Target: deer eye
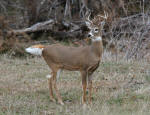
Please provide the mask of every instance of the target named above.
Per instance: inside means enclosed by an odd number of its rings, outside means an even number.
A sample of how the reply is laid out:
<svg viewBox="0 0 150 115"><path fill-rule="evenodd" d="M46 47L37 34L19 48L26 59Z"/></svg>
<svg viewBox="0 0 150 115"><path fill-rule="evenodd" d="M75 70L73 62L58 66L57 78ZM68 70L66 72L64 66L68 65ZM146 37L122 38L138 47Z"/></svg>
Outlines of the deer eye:
<svg viewBox="0 0 150 115"><path fill-rule="evenodd" d="M98 32L98 29L97 28L93 31Z"/></svg>

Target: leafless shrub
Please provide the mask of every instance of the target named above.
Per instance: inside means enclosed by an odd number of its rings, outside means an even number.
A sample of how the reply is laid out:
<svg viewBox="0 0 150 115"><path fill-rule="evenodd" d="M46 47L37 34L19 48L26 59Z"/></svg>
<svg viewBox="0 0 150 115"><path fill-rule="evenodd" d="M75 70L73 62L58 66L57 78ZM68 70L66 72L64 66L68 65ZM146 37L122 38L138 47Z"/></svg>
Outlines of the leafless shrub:
<svg viewBox="0 0 150 115"><path fill-rule="evenodd" d="M111 19L112 20L109 20L105 28L105 31L103 31L104 38L107 44L107 49L113 49L110 47L111 45L115 46L115 49L117 49L116 53L123 53L123 57L128 60L129 59L134 58L138 59L145 58L150 59L150 50L149 46L150 42L149 34L150 28L150 16L149 11L150 7L146 4L149 4L150 2L146 1L143 1L136 0L127 2L125 1L123 2L119 1L121 2L121 6L124 10L125 11L125 15L118 15L119 13L117 9L115 12L117 14L110 15ZM106 4L106 9L108 9Z"/></svg>
<svg viewBox="0 0 150 115"><path fill-rule="evenodd" d="M24 54L23 42L17 38L19 38L19 36L15 34L14 34L12 30L11 29L10 27L9 29L8 22L4 17L5 16L0 16L0 53L10 52L9 53L9 55L12 56L23 56ZM27 40L27 38L26 34L22 34L22 37L25 37Z"/></svg>
<svg viewBox="0 0 150 115"><path fill-rule="evenodd" d="M136 15L125 17L127 18L122 18L118 19L118 21L112 23L112 28L111 26L110 32L111 40L115 41L119 50L120 51L125 53L125 58L128 59L133 58L140 59L146 57L148 57L150 54L149 55L150 47L149 49L150 45L149 47L150 42L149 33L150 29L149 16L148 14L144 14L144 23L143 20L143 14L136 14Z"/></svg>

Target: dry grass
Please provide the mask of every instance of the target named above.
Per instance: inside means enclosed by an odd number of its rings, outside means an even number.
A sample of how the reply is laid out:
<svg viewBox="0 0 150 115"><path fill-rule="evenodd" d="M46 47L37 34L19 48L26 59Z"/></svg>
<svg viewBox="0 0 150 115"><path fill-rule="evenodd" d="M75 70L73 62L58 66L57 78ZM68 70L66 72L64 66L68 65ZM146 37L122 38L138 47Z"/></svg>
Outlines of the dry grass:
<svg viewBox="0 0 150 115"><path fill-rule="evenodd" d="M54 103L49 100L48 82L45 76L49 73L48 67L42 58L36 57L33 58L29 57L25 59L11 59L6 55L2 55L0 58L0 115L54 115L86 115L123 115L128 115L133 114L140 115L146 115L150 114L150 78L150 63L143 61L133 61L131 60L127 62L123 60L115 61L109 58L104 58L103 61L97 71L95 72L93 98L93 104L84 108L82 107L81 100L82 91L81 86L81 80L80 76L78 72L74 72L64 71L58 81L58 86L65 104L64 106Z"/></svg>

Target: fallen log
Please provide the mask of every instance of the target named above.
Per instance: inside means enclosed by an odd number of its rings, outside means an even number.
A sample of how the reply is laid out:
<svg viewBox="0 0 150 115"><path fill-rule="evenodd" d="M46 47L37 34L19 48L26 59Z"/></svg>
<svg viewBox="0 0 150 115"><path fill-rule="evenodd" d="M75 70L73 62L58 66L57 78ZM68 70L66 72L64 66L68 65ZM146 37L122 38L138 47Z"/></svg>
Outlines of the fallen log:
<svg viewBox="0 0 150 115"><path fill-rule="evenodd" d="M29 33L34 33L36 34L38 32L48 32L50 36L51 36L55 39L57 39L62 40L67 38L72 39L72 38L81 39L85 37L85 32L86 34L87 29L84 22L83 21L79 22L75 23L77 22L69 22L71 21L66 22L62 21L63 22L57 22L52 19L49 20L44 22L40 22L35 24L30 27L22 29L15 30L9 31L12 33L13 31L13 34L18 35L25 33L31 34Z"/></svg>
<svg viewBox="0 0 150 115"><path fill-rule="evenodd" d="M18 30L14 30L12 31L16 34L23 33L30 33L38 31L47 30L48 30L52 29L53 23L54 25L54 20L52 19L49 20L44 22L40 22L36 24L35 24L30 27L23 29Z"/></svg>

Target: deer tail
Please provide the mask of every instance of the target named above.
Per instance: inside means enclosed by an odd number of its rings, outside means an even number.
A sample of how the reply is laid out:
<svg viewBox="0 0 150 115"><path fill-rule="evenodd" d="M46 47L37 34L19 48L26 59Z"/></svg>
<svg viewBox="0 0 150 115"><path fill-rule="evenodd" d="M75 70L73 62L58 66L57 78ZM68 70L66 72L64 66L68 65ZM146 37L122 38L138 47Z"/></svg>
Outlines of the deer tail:
<svg viewBox="0 0 150 115"><path fill-rule="evenodd" d="M34 55L37 55L41 56L42 54L42 52L45 47L44 45L34 45L25 49L26 52Z"/></svg>

